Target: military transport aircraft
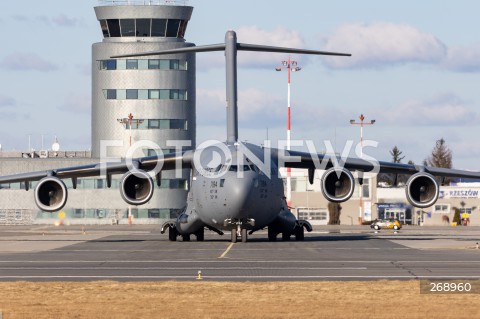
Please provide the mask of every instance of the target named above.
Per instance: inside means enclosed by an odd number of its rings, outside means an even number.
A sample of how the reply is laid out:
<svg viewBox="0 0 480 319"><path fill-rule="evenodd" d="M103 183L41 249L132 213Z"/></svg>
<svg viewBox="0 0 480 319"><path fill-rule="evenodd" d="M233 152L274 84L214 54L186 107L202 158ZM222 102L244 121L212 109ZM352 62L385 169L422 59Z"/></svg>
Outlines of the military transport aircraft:
<svg viewBox="0 0 480 319"><path fill-rule="evenodd" d="M311 231L311 226L307 221L297 220L286 204L282 179L278 174L281 167L303 168L308 170L309 183L313 183L315 169L325 169L321 182L322 194L331 202L345 202L353 195L355 180L352 171L356 171L359 184L363 183L363 172L379 172L411 175L406 185L406 197L413 206L423 208L433 205L438 198L439 186L436 177L480 178L480 173L450 169L428 167L353 158L340 158L333 154L322 154L283 150L239 142L238 137L237 100L237 50L342 56L349 56L349 54L238 43L235 31L227 31L224 44L180 48L162 51L111 57L120 58L139 56L216 51L225 51L226 63L227 131L227 141L192 150L187 150L165 155L127 159L120 163L105 163L32 172L0 177L0 183L39 181L34 191L35 201L40 209L47 212L60 211L66 203L68 190L62 179L72 179L73 188L76 188L77 178L92 176L105 176L109 188L113 174L123 174L120 183L120 194L124 201L131 205L141 205L147 203L153 195L155 176L159 184L162 170L191 168L191 180L185 208L176 220L169 221L162 226L162 233L169 229L169 240L174 241L180 236L187 242L193 233L198 241L204 241L204 230L208 229L223 235L224 230L231 233L231 241L236 242L239 236L242 242L247 242L247 235L261 229L268 228L268 239L274 241L281 232L283 240L289 240L293 234L297 240L304 240L304 230Z"/></svg>

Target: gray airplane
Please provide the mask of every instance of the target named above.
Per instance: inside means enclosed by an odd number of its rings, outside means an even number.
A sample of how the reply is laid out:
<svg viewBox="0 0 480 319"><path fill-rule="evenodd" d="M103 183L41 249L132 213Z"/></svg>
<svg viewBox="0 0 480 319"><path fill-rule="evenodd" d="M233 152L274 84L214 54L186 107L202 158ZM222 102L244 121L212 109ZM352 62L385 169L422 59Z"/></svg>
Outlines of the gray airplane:
<svg viewBox="0 0 480 319"><path fill-rule="evenodd" d="M268 228L268 239L274 241L280 233L283 240L289 240L293 236L298 240L304 240L304 230L311 231L312 227L307 221L297 220L288 207L284 195L283 183L278 170L283 167L302 168L308 170L309 183L313 183L315 169L325 169L321 182L322 193L330 202L346 202L353 194L355 183L352 171L356 171L360 185L363 181L363 172L376 172L411 175L405 187L407 200L415 207L425 208L435 204L439 194L439 184L436 178L454 177L469 178L480 178L480 173L467 171L383 162L353 158L339 158L334 155L290 151L245 143L238 141L237 97L237 50L340 56L349 56L349 54L237 43L235 31L227 31L225 43L113 57L120 58L139 56L217 51L225 51L226 63L227 131L227 141L192 150L188 150L165 155L130 159L120 163L105 163L18 174L0 177L0 183L39 181L34 192L36 205L43 211L52 212L61 210L66 203L68 191L62 179L71 179L75 189L78 177L105 176L109 188L113 174L123 174L120 183L120 194L124 201L131 205L141 205L147 203L153 195L155 177L159 184L162 170L184 169L188 168L192 170L189 192L184 210L175 220L169 221L162 226L162 234L168 229L170 241L176 241L179 236L188 241L193 233L198 241L204 241L204 230L208 229L222 235L230 231L232 243L239 238L246 243L248 234L264 228Z"/></svg>

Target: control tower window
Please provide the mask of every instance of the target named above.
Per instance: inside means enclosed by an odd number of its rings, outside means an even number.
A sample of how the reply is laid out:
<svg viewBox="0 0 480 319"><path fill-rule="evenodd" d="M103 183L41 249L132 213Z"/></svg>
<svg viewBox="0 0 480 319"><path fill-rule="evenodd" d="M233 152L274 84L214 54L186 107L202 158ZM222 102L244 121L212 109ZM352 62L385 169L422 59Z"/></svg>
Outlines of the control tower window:
<svg viewBox="0 0 480 319"><path fill-rule="evenodd" d="M126 65L126 69L130 70L134 69L138 69L138 60L127 60Z"/></svg>
<svg viewBox="0 0 480 319"><path fill-rule="evenodd" d="M188 130L188 121L181 119L135 119L131 125L131 129L136 129L144 130L148 129L155 130L167 130L165 129L174 130ZM125 118L116 120L123 125L127 130L130 129L130 123L128 119Z"/></svg>
<svg viewBox="0 0 480 319"><path fill-rule="evenodd" d="M167 28L166 37L177 37L181 21L182 20L176 19L169 19L168 22Z"/></svg>
<svg viewBox="0 0 480 319"><path fill-rule="evenodd" d="M136 36L139 37L150 37L151 31L150 33L151 27L151 19L136 19Z"/></svg>
<svg viewBox="0 0 480 319"><path fill-rule="evenodd" d="M100 20L101 27L102 31L104 37L108 38L109 36L109 34L107 22L106 20Z"/></svg>
<svg viewBox="0 0 480 319"><path fill-rule="evenodd" d="M127 99L144 100L180 100L187 101L187 90L167 89L116 89L107 89L102 91L106 99L111 100L123 100Z"/></svg>
<svg viewBox="0 0 480 319"><path fill-rule="evenodd" d="M104 60L100 61L100 69L103 70L116 70L117 68L117 61L115 60Z"/></svg>
<svg viewBox="0 0 480 319"><path fill-rule="evenodd" d="M166 19L152 19L152 23L151 36L154 37L165 37L167 21Z"/></svg>
<svg viewBox="0 0 480 319"><path fill-rule="evenodd" d="M186 20L182 20L180 26L180 27L178 34L179 39L180 38L184 38L185 33L187 28L188 21Z"/></svg>
<svg viewBox="0 0 480 319"><path fill-rule="evenodd" d="M126 92L126 99L138 99L138 90L132 89L127 89Z"/></svg>
<svg viewBox="0 0 480 319"><path fill-rule="evenodd" d="M99 69L102 70L143 70L187 70L187 60L167 59L127 59L129 60L122 59L116 60L110 59L112 60L99 60Z"/></svg>
<svg viewBox="0 0 480 319"><path fill-rule="evenodd" d="M120 29L119 20L117 19L109 19L107 20L108 28L110 33L110 37L120 37Z"/></svg>
<svg viewBox="0 0 480 319"><path fill-rule="evenodd" d="M114 37L171 37L184 38L186 30L188 24L188 20L174 19L109 19L105 20L99 20L104 38Z"/></svg>
<svg viewBox="0 0 480 319"><path fill-rule="evenodd" d="M123 19L121 20L120 21L121 29L121 33L123 37L134 37L135 35L135 20L133 19Z"/></svg>

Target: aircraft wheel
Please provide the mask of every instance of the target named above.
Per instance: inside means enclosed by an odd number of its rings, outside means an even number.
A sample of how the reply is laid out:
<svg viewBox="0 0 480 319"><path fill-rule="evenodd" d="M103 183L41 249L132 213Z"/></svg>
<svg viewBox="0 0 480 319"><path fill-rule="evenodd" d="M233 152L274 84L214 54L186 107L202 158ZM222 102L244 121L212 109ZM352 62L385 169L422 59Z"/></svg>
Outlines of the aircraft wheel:
<svg viewBox="0 0 480 319"><path fill-rule="evenodd" d="M304 227L297 227L295 230L295 237L296 241L303 241L304 239Z"/></svg>
<svg viewBox="0 0 480 319"><path fill-rule="evenodd" d="M247 229L243 228L241 231L241 237L242 243L246 243L248 238L247 235L248 237L247 233Z"/></svg>
<svg viewBox="0 0 480 319"><path fill-rule="evenodd" d="M176 241L178 233L176 229L177 228L171 227L169 229L169 241Z"/></svg>
<svg viewBox="0 0 480 319"><path fill-rule="evenodd" d="M204 241L204 229L203 227L200 229L195 233L197 241Z"/></svg>
<svg viewBox="0 0 480 319"><path fill-rule="evenodd" d="M288 233L284 232L283 234L282 232L282 240L285 241L289 241L290 239L290 233Z"/></svg>
<svg viewBox="0 0 480 319"><path fill-rule="evenodd" d="M182 238L184 242L186 242L190 241L190 234L184 234L186 235L182 235Z"/></svg>
<svg viewBox="0 0 480 319"><path fill-rule="evenodd" d="M236 229L232 229L231 232L231 241L232 243L236 243L237 241L237 231Z"/></svg>
<svg viewBox="0 0 480 319"><path fill-rule="evenodd" d="M276 241L277 234L276 234L274 230L269 227L268 230L268 240L271 241Z"/></svg>

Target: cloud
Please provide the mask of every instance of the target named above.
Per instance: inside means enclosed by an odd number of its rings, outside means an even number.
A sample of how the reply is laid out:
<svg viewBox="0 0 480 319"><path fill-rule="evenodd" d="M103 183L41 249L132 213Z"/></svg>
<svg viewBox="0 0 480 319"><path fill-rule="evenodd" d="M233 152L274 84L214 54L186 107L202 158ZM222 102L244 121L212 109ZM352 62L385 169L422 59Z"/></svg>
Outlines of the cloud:
<svg viewBox="0 0 480 319"><path fill-rule="evenodd" d="M0 107L6 107L15 106L16 104L16 100L14 98L2 95L0 95Z"/></svg>
<svg viewBox="0 0 480 319"><path fill-rule="evenodd" d="M238 42L242 43L267 45L283 47L304 48L306 47L305 41L299 32L290 30L280 26L271 31L263 30L256 26L243 26L236 30ZM243 51L239 51L238 56L238 65L245 68L264 68L273 69L287 54L279 54L277 58L272 58L272 53L267 53ZM197 69L204 70L214 67L223 67L225 63L225 59L224 54L198 55ZM307 61L306 57L302 57L302 61Z"/></svg>
<svg viewBox="0 0 480 319"><path fill-rule="evenodd" d="M69 17L64 14L60 14L56 16L52 17L47 16L43 15L32 17L27 16L19 14L11 16L12 19L18 22L30 22L37 23L39 22L48 26L54 25L60 27L74 27L78 26L83 25L83 21L81 19Z"/></svg>
<svg viewBox="0 0 480 319"><path fill-rule="evenodd" d="M238 110L239 122L244 127L253 127L255 128L267 126L276 126L284 124L284 117L286 113L285 101L255 88L253 88L239 91L239 99ZM225 90L205 90L199 89L197 92L197 122L201 125L225 125L226 121Z"/></svg>
<svg viewBox="0 0 480 319"><path fill-rule="evenodd" d="M378 110L374 111L377 115L379 123L389 124L410 125L431 126L472 125L478 123L478 114L473 110L469 102L463 100L454 94L449 93L445 94L440 94L430 99L424 101L418 100L414 100L408 101L392 110Z"/></svg>
<svg viewBox="0 0 480 319"><path fill-rule="evenodd" d="M480 43L478 43L468 47L466 46L453 46L448 49L448 53L445 59L442 64L445 68L453 71L464 72L480 72Z"/></svg>
<svg viewBox="0 0 480 319"><path fill-rule="evenodd" d="M239 103L238 108L239 126L244 129L258 129L262 130L266 128L273 129L281 128L286 130L287 112L287 98L275 96L255 88L250 88L239 91ZM311 104L299 99L292 102L292 124L297 132L302 131L316 131L320 126L335 123L344 123L346 118L351 115L348 111L325 105ZM209 90L197 89L197 124L203 126L214 126L225 127L226 123L225 90Z"/></svg>
<svg viewBox="0 0 480 319"><path fill-rule="evenodd" d="M31 70L45 72L53 71L58 69L58 67L52 63L47 61L35 54L27 53L14 53L4 58L0 63L0 68L5 70L20 71L29 71Z"/></svg>
<svg viewBox="0 0 480 319"><path fill-rule="evenodd" d="M59 15L50 19L54 25L55 25L63 27L74 27L81 24L81 20L74 18L69 17L64 14L61 14Z"/></svg>
<svg viewBox="0 0 480 319"><path fill-rule="evenodd" d="M92 102L91 101L91 97L86 95L82 95L70 94L65 100L65 101L62 105L58 107L59 110L77 114L90 114Z"/></svg>
<svg viewBox="0 0 480 319"><path fill-rule="evenodd" d="M325 57L324 60L327 66L331 68L380 68L388 66L409 63L425 63L432 64L440 62L446 57L447 51L446 45L433 35L422 32L411 26L403 24L396 24L384 22L379 22L375 23L361 23L347 24L340 27L330 36L323 39L324 43L323 49L328 51L345 52L352 53L352 57L348 58Z"/></svg>

